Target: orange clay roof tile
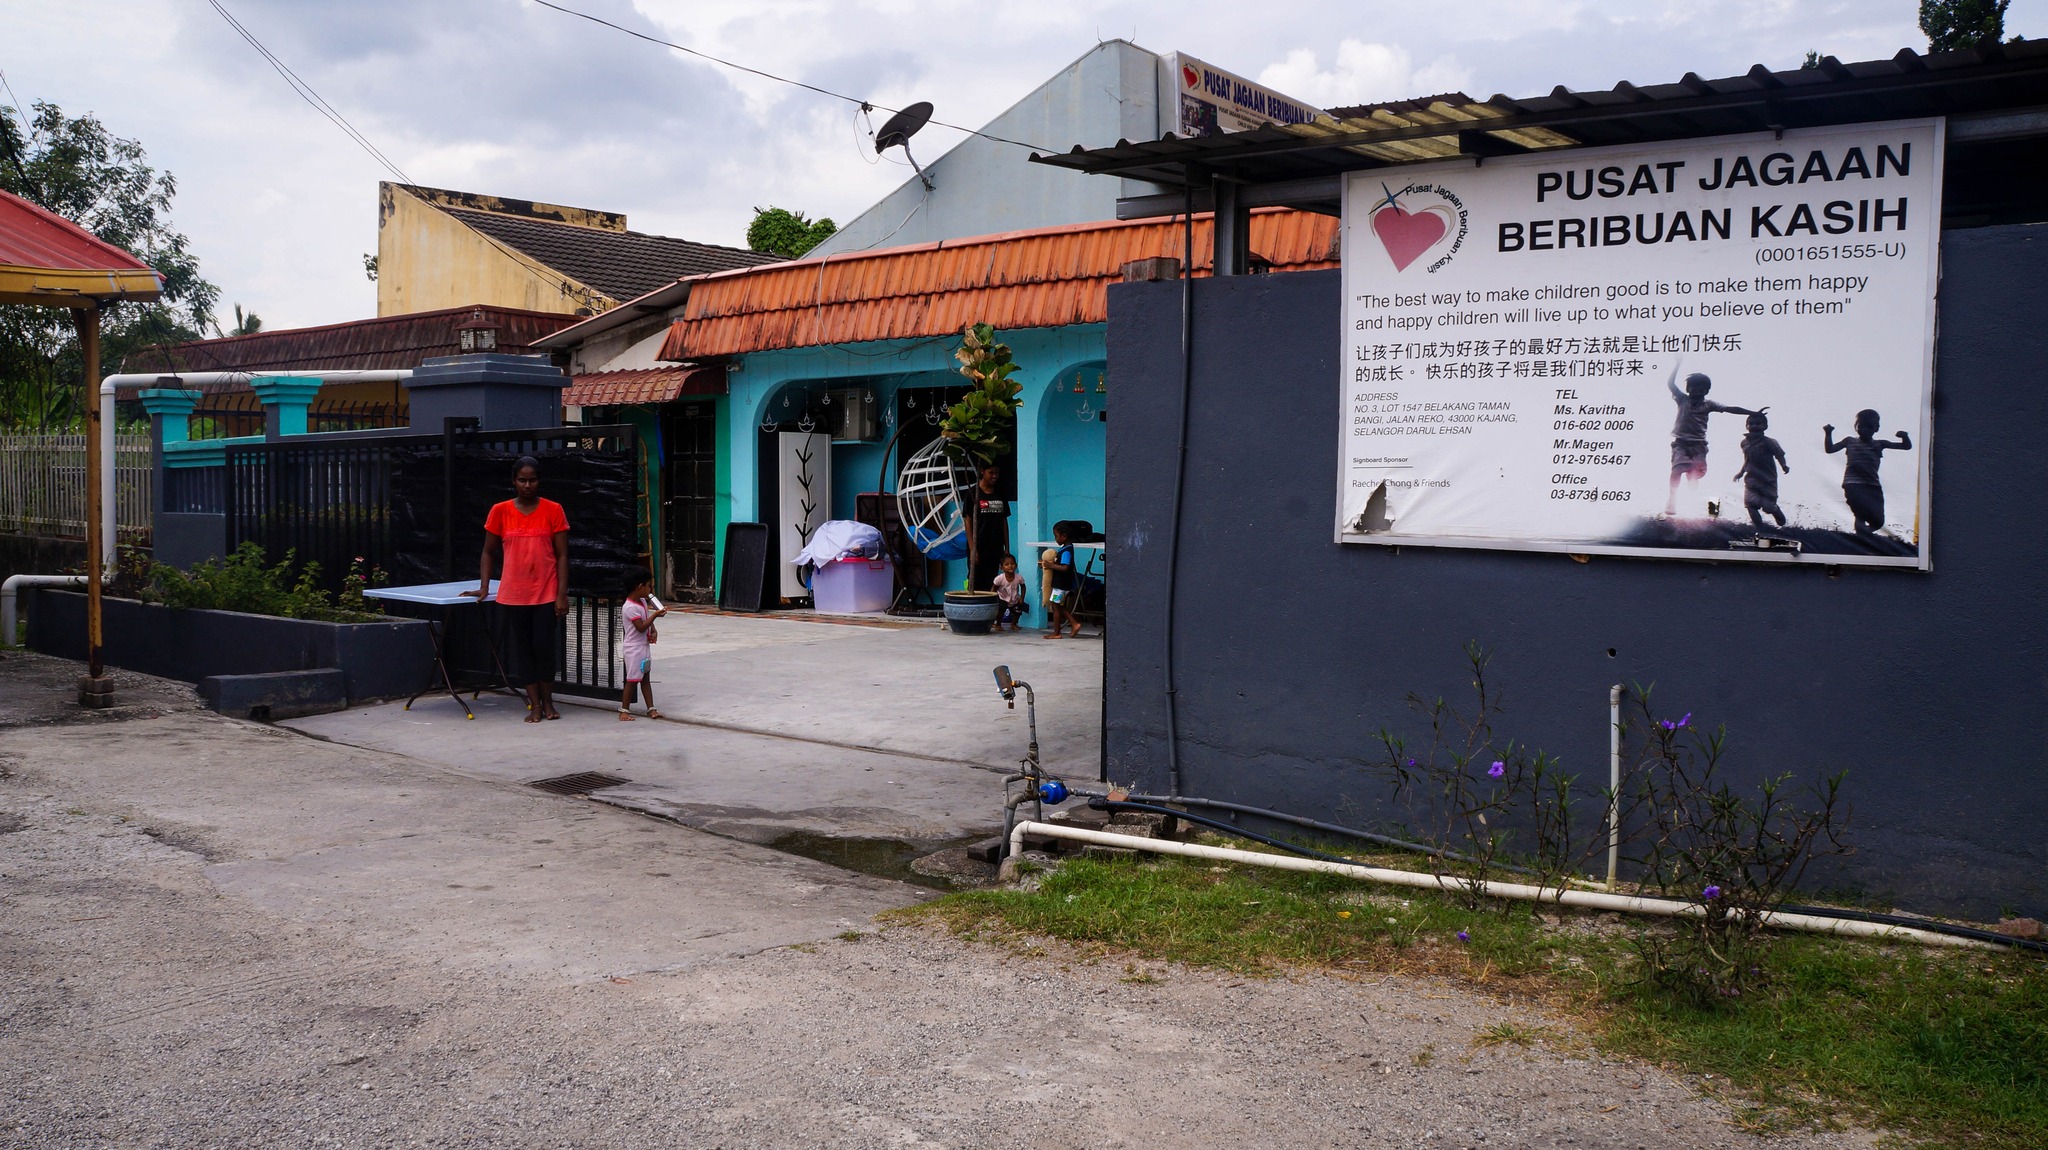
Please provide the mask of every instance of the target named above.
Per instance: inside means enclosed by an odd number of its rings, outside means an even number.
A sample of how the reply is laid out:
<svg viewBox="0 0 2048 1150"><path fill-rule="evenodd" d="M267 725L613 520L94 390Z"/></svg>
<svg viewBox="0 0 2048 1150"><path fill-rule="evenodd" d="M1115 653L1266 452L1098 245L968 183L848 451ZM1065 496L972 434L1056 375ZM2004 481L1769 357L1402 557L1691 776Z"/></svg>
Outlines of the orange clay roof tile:
<svg viewBox="0 0 2048 1150"><path fill-rule="evenodd" d="M930 243L710 274L694 280L683 317L672 324L659 358L670 361L698 360L785 348L953 335L972 322L987 322L1000 330L1106 322L1108 287L1131 260L1182 255L1183 229L1178 219L1095 223ZM1338 220L1328 216L1270 208L1252 213L1250 248L1280 272L1337 267ZM1194 222L1195 275L1207 275L1211 219L1200 215Z"/></svg>
<svg viewBox="0 0 2048 1150"><path fill-rule="evenodd" d="M674 367L623 370L575 375L562 396L562 404L572 406L607 406L655 404L668 402L686 395L720 395L726 392L725 371L723 367Z"/></svg>

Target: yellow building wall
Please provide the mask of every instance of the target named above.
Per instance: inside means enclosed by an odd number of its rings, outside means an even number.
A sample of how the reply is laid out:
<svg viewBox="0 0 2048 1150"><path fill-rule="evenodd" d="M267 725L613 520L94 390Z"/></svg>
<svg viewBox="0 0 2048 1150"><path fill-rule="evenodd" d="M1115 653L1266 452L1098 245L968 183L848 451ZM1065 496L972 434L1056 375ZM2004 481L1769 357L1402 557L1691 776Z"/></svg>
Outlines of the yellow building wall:
<svg viewBox="0 0 2048 1150"><path fill-rule="evenodd" d="M587 292L611 306L615 303L574 280L516 256L448 214L388 182L380 187L378 246L377 315L381 317L481 304L574 315Z"/></svg>

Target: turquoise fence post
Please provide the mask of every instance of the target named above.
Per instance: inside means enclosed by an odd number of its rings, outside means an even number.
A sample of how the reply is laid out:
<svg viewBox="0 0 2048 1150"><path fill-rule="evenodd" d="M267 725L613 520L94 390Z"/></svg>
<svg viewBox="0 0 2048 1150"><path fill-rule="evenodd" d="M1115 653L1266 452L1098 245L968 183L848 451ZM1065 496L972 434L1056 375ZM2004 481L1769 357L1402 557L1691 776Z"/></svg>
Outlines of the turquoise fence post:
<svg viewBox="0 0 2048 1150"><path fill-rule="evenodd" d="M322 385L319 377L264 376L251 379L251 387L266 408L266 438L272 439L306 434L308 430L308 407Z"/></svg>
<svg viewBox="0 0 2048 1150"><path fill-rule="evenodd" d="M153 435L157 444L187 442L190 437L189 417L201 397L200 392L180 389L148 389L140 392L139 397L145 410L151 418Z"/></svg>

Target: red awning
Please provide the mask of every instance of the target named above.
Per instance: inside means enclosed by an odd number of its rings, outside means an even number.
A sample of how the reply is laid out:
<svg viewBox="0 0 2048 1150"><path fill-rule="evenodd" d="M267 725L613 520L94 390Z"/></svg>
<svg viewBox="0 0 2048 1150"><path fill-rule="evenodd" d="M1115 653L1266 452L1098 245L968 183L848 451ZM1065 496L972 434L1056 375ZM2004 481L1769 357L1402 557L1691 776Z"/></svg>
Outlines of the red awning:
<svg viewBox="0 0 2048 1150"><path fill-rule="evenodd" d="M160 279L137 257L102 240L77 225L15 195L0 190L0 303L75 307L116 299L155 300L161 292Z"/></svg>
<svg viewBox="0 0 2048 1150"><path fill-rule="evenodd" d="M707 367L694 366L614 371L574 375L569 388L563 392L562 401L565 406L619 406L659 404L690 396L716 396L727 394L726 369L723 365Z"/></svg>

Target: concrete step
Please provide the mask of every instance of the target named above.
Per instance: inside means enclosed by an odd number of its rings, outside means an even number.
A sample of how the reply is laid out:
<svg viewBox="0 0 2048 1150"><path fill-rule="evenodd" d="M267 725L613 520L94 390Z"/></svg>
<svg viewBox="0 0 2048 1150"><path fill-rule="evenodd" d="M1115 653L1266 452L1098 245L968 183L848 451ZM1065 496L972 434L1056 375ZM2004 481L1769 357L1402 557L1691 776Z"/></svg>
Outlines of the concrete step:
<svg viewBox="0 0 2048 1150"><path fill-rule="evenodd" d="M221 714L264 721L343 710L347 707L347 675L339 668L325 668L309 670L237 675L210 676L200 679L199 690L211 709Z"/></svg>

